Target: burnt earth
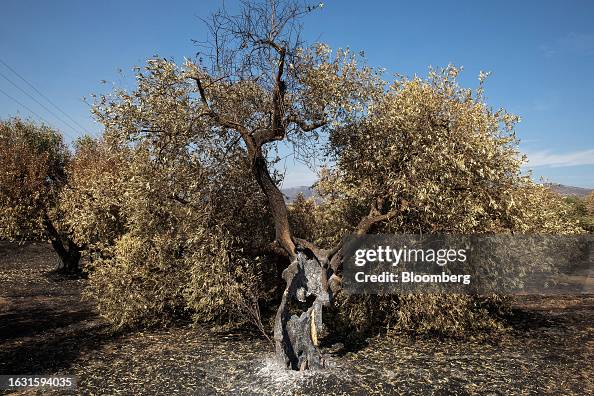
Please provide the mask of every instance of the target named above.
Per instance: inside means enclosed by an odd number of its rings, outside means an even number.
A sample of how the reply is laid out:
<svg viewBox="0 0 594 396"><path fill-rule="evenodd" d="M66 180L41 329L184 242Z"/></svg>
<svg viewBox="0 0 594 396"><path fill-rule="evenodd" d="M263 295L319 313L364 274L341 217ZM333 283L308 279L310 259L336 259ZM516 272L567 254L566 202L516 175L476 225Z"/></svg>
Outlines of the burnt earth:
<svg viewBox="0 0 594 396"><path fill-rule="evenodd" d="M350 351L337 344L322 349L328 367L322 371L298 372L279 368L270 343L245 332L216 332L205 328L182 325L131 333L114 334L96 313L90 303L81 301L81 293L86 281L46 275L56 265L56 258L48 245L42 244L15 245L0 241L0 374L76 375L79 381L77 390L24 390L13 394L100 394L297 395L476 394L500 395L521 394L538 394L579 395L594 394L594 296L522 297L517 303L508 331L459 339L415 338L399 334L382 335L368 339L365 346Z"/></svg>

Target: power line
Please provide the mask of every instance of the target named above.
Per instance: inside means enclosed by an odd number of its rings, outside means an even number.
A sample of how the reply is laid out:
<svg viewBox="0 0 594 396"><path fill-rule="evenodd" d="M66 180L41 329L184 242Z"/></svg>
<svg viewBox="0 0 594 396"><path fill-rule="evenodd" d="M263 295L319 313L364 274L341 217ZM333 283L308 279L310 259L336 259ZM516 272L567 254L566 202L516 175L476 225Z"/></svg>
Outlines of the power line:
<svg viewBox="0 0 594 396"><path fill-rule="evenodd" d="M61 118L46 106L30 94L15 83L2 73L0 71L0 75L20 91L26 95L28 97L34 101L44 109L51 114L58 120L60 121L69 128L73 130L76 134L76 128L75 128L70 124ZM68 137L72 138L72 136Z"/></svg>
<svg viewBox="0 0 594 396"><path fill-rule="evenodd" d="M2 93L10 99L12 100L19 105L27 110L39 119L37 120L40 121L48 125L49 126L50 124L46 119L38 114L27 106L22 103L1 89L0 88L0 93Z"/></svg>
<svg viewBox="0 0 594 396"><path fill-rule="evenodd" d="M16 75L23 81L32 89L37 93L55 108L80 128L83 132L87 129L79 123L57 105L45 95L41 92L32 84L16 71L0 58L0 62L8 69Z"/></svg>

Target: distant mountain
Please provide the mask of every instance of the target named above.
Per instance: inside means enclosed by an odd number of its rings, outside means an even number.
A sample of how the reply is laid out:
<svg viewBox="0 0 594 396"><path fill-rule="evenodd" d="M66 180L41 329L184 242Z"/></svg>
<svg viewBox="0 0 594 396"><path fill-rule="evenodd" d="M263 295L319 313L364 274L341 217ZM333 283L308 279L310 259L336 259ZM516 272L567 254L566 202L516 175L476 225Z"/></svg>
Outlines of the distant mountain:
<svg viewBox="0 0 594 396"><path fill-rule="evenodd" d="M301 192L304 196L304 198L309 198L315 196L315 191L311 187L305 186L298 186L296 187L286 188L282 189L282 192L285 196L285 200L288 202L293 202Z"/></svg>
<svg viewBox="0 0 594 396"><path fill-rule="evenodd" d="M586 197L594 190L580 187L569 186L556 183L546 183L545 185L555 192L563 196L569 196ZM315 191L311 187L305 186L298 186L294 187L282 189L282 192L285 196L286 202L293 202L297 197L299 193L303 194L305 198L309 198L315 195Z"/></svg>
<svg viewBox="0 0 594 396"><path fill-rule="evenodd" d="M545 186L549 187L553 191L563 196L575 196L583 198L589 195L592 191L594 190L580 187L569 186L556 183L546 183Z"/></svg>

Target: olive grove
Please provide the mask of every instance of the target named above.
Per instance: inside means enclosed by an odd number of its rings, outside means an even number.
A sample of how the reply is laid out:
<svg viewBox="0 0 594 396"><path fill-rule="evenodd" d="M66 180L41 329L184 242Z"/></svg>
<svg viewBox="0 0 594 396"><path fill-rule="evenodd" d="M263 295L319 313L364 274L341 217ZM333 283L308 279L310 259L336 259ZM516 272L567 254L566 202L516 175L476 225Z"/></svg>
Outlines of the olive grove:
<svg viewBox="0 0 594 396"><path fill-rule="evenodd" d="M486 105L483 93L485 74L481 74L477 90L460 88L456 66L430 70L427 78L399 76L385 82L383 70L369 67L361 56L347 49L333 50L321 42L309 46L301 41L299 19L316 8L289 1L244 2L239 16L222 10L207 20L211 38L201 43L198 58L179 65L170 60L155 58L135 69L136 85L132 92L121 89L97 97L92 111L105 130L99 139L83 138L77 142L71 160L57 140L42 170L35 170L38 184L18 193L28 195L42 186L52 194L42 194L45 203L27 203L28 220L42 225L45 217L60 213L61 229L74 246L84 247L90 284L87 294L96 302L100 312L118 327L158 324L184 316L203 322L240 324L248 321L266 335L272 330L277 357L283 366L298 370L321 368L325 364L318 345L329 332L364 330L374 326L451 333L500 326L496 316L505 304L500 296L408 295L387 297L347 296L341 292L343 238L349 234L384 233L575 233L581 230L567 215L567 203L520 172L523 161L513 130L519 117ZM279 187L283 176L274 169L280 144L288 145L302 161L327 160L315 187L320 200L300 198L288 205ZM28 202L2 187L2 216L20 214L7 201ZM46 186L44 181L54 159L60 163L60 176ZM1 162L10 162L6 149L13 143L3 141Z"/></svg>

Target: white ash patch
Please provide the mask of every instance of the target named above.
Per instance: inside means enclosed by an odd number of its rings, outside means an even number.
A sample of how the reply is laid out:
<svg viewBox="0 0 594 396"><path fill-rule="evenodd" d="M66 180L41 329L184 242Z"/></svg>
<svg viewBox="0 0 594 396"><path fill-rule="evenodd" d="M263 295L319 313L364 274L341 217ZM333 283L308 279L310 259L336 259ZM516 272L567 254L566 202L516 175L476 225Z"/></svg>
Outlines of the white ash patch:
<svg viewBox="0 0 594 396"><path fill-rule="evenodd" d="M259 379L252 384L251 391L255 394L289 395L297 393L305 387L309 387L313 384L314 380L319 381L321 377L325 377L331 374L332 368L326 368L322 370L311 370L299 371L287 369L280 364L273 356L269 355L258 362L254 362L254 375Z"/></svg>

